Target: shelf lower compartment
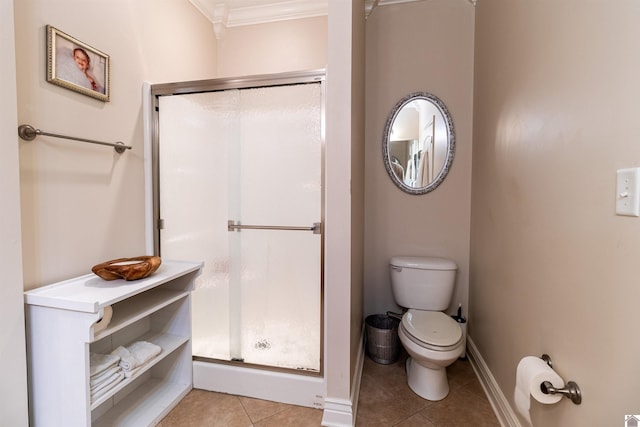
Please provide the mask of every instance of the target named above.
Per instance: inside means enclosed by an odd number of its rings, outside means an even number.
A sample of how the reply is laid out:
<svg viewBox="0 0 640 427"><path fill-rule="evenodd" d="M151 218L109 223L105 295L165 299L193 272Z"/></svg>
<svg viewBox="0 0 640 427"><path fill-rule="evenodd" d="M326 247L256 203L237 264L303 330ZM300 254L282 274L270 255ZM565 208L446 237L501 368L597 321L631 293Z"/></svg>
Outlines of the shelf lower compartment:
<svg viewBox="0 0 640 427"><path fill-rule="evenodd" d="M140 337L135 341L146 341L160 346L162 350L160 354L150 361L138 372L129 378L126 378L106 394L91 402L91 409L92 411L143 375L181 346L189 341L190 337L151 332Z"/></svg>
<svg viewBox="0 0 640 427"><path fill-rule="evenodd" d="M152 378L142 384L107 412L92 423L92 427L106 427L123 426L137 427L153 425L160 421L192 388L191 383L178 383Z"/></svg>
<svg viewBox="0 0 640 427"><path fill-rule="evenodd" d="M143 294L132 297L113 306L113 316L109 325L104 330L94 334L94 338L90 342L95 342L120 330L142 318L146 317L179 300L188 296L190 291L178 291L162 289L154 289L148 291Z"/></svg>

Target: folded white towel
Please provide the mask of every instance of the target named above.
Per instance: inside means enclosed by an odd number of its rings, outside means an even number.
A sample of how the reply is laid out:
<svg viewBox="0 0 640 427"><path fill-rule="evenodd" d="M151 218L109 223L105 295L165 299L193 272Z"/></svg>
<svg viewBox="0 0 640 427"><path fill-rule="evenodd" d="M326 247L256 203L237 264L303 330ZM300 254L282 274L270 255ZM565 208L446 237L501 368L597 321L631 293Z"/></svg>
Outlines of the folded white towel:
<svg viewBox="0 0 640 427"><path fill-rule="evenodd" d="M136 360L126 348L122 346L118 346L111 354L116 356L120 358L119 365L123 370L128 371L134 369L136 364Z"/></svg>
<svg viewBox="0 0 640 427"><path fill-rule="evenodd" d="M103 309L103 316L93 325L94 335L101 331L107 328L112 318L113 311L111 306L105 306Z"/></svg>
<svg viewBox="0 0 640 427"><path fill-rule="evenodd" d="M117 373L113 380L109 382L104 384L102 388L91 391L91 400L94 401L104 395L119 384L124 378L124 374L121 370L121 372Z"/></svg>
<svg viewBox="0 0 640 427"><path fill-rule="evenodd" d="M94 393L110 385L114 382L119 382L124 378L124 374L122 370L119 371L115 373L114 373L109 377L100 383L95 385L91 387L90 388L91 393Z"/></svg>
<svg viewBox="0 0 640 427"><path fill-rule="evenodd" d="M127 370L125 371L123 370L126 379L136 375L139 372L148 364L146 363L144 364L139 366L131 370Z"/></svg>
<svg viewBox="0 0 640 427"><path fill-rule="evenodd" d="M139 365L143 364L147 362L159 354L163 350L159 346L148 342L142 341L134 342L134 343L127 347L127 349L136 359L139 363Z"/></svg>
<svg viewBox="0 0 640 427"><path fill-rule="evenodd" d="M126 379L136 375L137 374L146 366L150 363L149 362L145 362L144 364L139 365L135 368L131 370L123 370Z"/></svg>
<svg viewBox="0 0 640 427"><path fill-rule="evenodd" d="M116 355L112 354L106 354L108 355L94 353L90 353L90 376L94 376L101 373L105 371L111 367L116 365L120 361L120 357Z"/></svg>
<svg viewBox="0 0 640 427"><path fill-rule="evenodd" d="M125 348L125 347L120 346L114 350L111 354L120 358L119 364L125 372L130 371L142 366L157 355L162 351L161 347L151 343L143 341L137 341Z"/></svg>
<svg viewBox="0 0 640 427"><path fill-rule="evenodd" d="M102 383L110 378L114 374L122 371L121 367L117 365L114 366L99 374L90 377L90 387L93 387L97 385Z"/></svg>

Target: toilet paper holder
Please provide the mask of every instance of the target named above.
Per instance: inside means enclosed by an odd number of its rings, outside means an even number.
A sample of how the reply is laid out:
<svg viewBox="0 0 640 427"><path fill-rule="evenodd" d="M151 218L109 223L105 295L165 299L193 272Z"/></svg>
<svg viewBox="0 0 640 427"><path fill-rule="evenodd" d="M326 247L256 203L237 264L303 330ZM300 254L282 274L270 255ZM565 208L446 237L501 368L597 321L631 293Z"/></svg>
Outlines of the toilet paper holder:
<svg viewBox="0 0 640 427"><path fill-rule="evenodd" d="M573 403L577 405L581 404L582 399L580 387L573 381L568 381L563 388L555 388L552 383L548 381L544 381L540 386L542 393L547 394L562 394L566 397L570 399ZM552 362L550 356L546 353L539 357L544 360L549 366L549 367L553 368Z"/></svg>

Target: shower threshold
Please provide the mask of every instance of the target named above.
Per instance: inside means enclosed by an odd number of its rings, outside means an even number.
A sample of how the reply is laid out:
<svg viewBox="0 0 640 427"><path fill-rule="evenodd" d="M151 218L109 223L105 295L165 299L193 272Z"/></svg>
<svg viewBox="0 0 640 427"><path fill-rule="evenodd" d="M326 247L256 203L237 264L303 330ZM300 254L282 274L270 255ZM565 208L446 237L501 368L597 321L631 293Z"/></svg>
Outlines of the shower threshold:
<svg viewBox="0 0 640 427"><path fill-rule="evenodd" d="M193 356L193 388L290 404L322 409L324 405L325 379L318 372L314 371L268 367L239 362L211 359Z"/></svg>

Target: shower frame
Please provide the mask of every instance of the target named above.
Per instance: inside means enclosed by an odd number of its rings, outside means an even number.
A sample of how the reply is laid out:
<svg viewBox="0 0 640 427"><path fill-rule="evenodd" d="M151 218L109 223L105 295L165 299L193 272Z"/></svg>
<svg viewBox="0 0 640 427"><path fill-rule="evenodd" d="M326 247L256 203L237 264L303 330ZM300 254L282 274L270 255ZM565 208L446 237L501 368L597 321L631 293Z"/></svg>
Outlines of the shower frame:
<svg viewBox="0 0 640 427"><path fill-rule="evenodd" d="M151 199L150 217L152 221L151 228L153 251L155 255L161 256L160 233L163 227L163 221L160 216L159 149L159 97L221 91L239 89L237 90L304 84L321 83L321 180L324 189L325 175L325 114L326 96L325 79L326 73L324 69L238 77L157 84L152 84L148 86L150 122L148 126L151 136L150 144ZM194 362L202 362L241 368L255 369L262 371L320 378L324 377L324 229L325 197L323 189L321 193L320 254L320 350L319 372L255 364L230 360L217 359L195 356L191 356ZM319 406L315 402L313 406Z"/></svg>

